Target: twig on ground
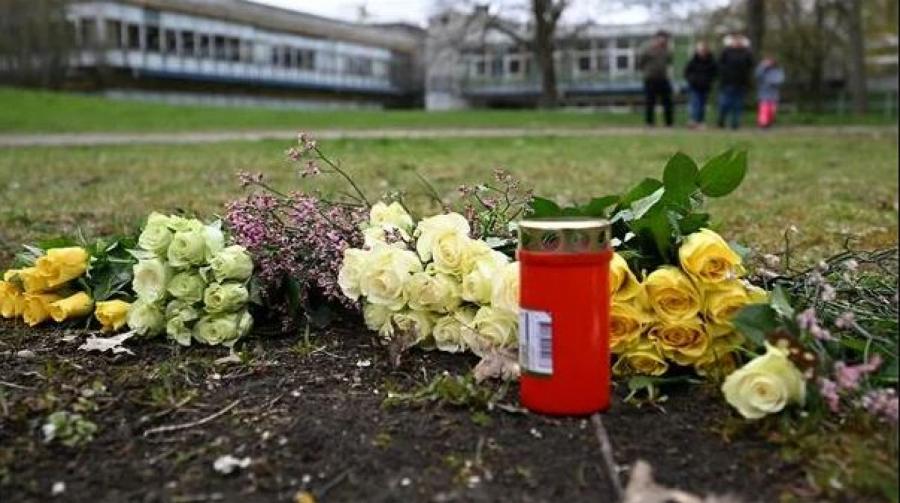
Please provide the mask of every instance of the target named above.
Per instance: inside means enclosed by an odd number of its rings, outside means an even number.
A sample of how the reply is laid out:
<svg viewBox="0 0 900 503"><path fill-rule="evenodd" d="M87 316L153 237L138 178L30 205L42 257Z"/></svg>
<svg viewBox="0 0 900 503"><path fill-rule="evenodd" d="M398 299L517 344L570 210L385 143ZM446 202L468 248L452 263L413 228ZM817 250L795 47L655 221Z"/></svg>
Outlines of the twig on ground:
<svg viewBox="0 0 900 503"><path fill-rule="evenodd" d="M224 499L224 494L220 493L213 493L209 494L200 494L177 496L172 496L172 503L198 503L208 501L219 501Z"/></svg>
<svg viewBox="0 0 900 503"><path fill-rule="evenodd" d="M163 426L146 430L143 434L144 437L158 433L164 433L191 428L205 424L219 417L232 409L239 404L241 400L237 399L226 407L211 415L196 421L192 422L167 426Z"/></svg>
<svg viewBox="0 0 900 503"><path fill-rule="evenodd" d="M613 454L613 448L609 436L603 423L601 414L597 413L592 416L592 421L595 427L595 432L600 446L601 452L609 481L615 494L615 502L622 501L625 494L618 476L618 472Z"/></svg>
<svg viewBox="0 0 900 503"><path fill-rule="evenodd" d="M0 385L6 386L12 388L23 390L34 390L37 388L35 387L27 386L9 382L0 380Z"/></svg>

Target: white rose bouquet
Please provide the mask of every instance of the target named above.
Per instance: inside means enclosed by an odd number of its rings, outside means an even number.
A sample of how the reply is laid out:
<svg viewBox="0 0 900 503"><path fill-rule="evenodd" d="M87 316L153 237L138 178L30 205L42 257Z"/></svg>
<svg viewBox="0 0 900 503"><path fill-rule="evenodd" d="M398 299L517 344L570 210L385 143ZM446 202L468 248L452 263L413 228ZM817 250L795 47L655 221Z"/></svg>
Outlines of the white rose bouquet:
<svg viewBox="0 0 900 503"><path fill-rule="evenodd" d="M515 347L517 339L518 309L518 264L480 240L472 239L468 220L457 212L428 217L416 222L398 201L388 204L380 202L372 206L369 217L360 230L365 238L364 248L347 248L338 278L339 287L345 296L361 303L367 327L377 332L388 342L399 343L404 349L414 345L451 352L470 350L482 356L499 349Z"/></svg>
<svg viewBox="0 0 900 503"><path fill-rule="evenodd" d="M248 284L253 271L253 262L248 252L240 245L225 246L226 241L219 222L205 224L199 220L153 213L148 217L147 222L138 240L139 249L132 252L138 261L134 266L132 287L138 298L128 313L127 324L135 333L145 336L156 336L164 333L179 344L187 346L194 340L205 344L231 346L251 330L253 319L248 311L249 293Z"/></svg>

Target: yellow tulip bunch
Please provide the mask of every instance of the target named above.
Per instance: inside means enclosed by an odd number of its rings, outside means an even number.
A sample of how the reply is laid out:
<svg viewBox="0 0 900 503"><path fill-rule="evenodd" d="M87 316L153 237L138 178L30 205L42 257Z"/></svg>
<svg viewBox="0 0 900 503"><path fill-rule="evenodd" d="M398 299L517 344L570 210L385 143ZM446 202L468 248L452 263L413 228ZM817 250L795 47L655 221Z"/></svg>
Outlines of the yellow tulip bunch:
<svg viewBox="0 0 900 503"><path fill-rule="evenodd" d="M51 248L42 256L38 257L33 266L5 271L0 286L0 316L7 319L22 318L25 323L33 327L51 319L56 322L87 316L95 311L105 330L115 330L122 326L124 316L117 314L124 309L127 313L127 303L120 301L99 302L95 304L91 296L72 287L72 282L85 275L90 263L90 254L83 248L77 247Z"/></svg>
<svg viewBox="0 0 900 503"><path fill-rule="evenodd" d="M740 258L719 235L707 228L686 237L679 249L679 267L672 265L662 266L651 272L640 282L622 257L616 253L611 264L610 283L612 302L610 316L610 351L619 356L612 370L618 375L639 374L658 376L666 373L671 364L693 367L698 374L722 376L729 374L737 365L735 349L743 343L743 337L734 331L730 318L746 304L765 301L765 292L741 280L744 271Z"/></svg>

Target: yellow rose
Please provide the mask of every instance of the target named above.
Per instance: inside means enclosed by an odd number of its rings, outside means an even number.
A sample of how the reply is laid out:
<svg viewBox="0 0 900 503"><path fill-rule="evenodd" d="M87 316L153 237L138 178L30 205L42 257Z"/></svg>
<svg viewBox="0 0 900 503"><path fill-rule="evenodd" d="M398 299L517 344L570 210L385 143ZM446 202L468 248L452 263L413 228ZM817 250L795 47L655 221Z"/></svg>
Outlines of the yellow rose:
<svg viewBox="0 0 900 503"><path fill-rule="evenodd" d="M22 315L25 323L32 327L50 319L50 304L60 299L60 296L54 293L26 293L24 296L25 301Z"/></svg>
<svg viewBox="0 0 900 503"><path fill-rule="evenodd" d="M22 287L26 293L41 293L51 290L47 278L40 274L36 267L29 267L17 271L15 277L22 285Z"/></svg>
<svg viewBox="0 0 900 503"><path fill-rule="evenodd" d="M755 303L765 304L769 303L769 296L767 291L759 287L757 287L749 283L750 282L742 281L744 286L750 299L750 303Z"/></svg>
<svg viewBox="0 0 900 503"><path fill-rule="evenodd" d="M0 316L7 319L14 318L21 316L24 304L23 300L22 293L17 286L6 281L0 281Z"/></svg>
<svg viewBox="0 0 900 503"><path fill-rule="evenodd" d="M663 266L652 272L644 282L646 301L659 318L663 320L674 320L692 318L697 315L702 306L702 297L689 278L678 268L671 266Z"/></svg>
<svg viewBox="0 0 900 503"><path fill-rule="evenodd" d="M126 324L130 303L119 300L112 300L110 301L101 301L96 303L94 315L101 324L103 332L114 332L119 330Z"/></svg>
<svg viewBox="0 0 900 503"><path fill-rule="evenodd" d="M625 301L633 298L639 294L641 289L641 285L634 274L630 269L626 261L618 253L614 253L610 265L609 278L609 282L611 297L620 301Z"/></svg>
<svg viewBox="0 0 900 503"><path fill-rule="evenodd" d="M668 369L668 364L653 343L653 342L645 338L640 338L627 352L619 356L612 368L614 374L620 376L624 376L636 374L658 376L665 374Z"/></svg>
<svg viewBox="0 0 900 503"><path fill-rule="evenodd" d="M78 247L48 249L45 255L37 259L35 266L40 275L46 278L48 287L52 289L60 286L71 280L78 278L84 274L89 264L90 256L85 249Z"/></svg>
<svg viewBox="0 0 900 503"><path fill-rule="evenodd" d="M469 236L470 228L468 222L463 216L457 213L450 213L426 218L419 222L415 232L416 240L416 250L422 261L429 261L432 257L432 253L436 239L440 236L447 234L453 234L465 237Z"/></svg>
<svg viewBox="0 0 900 503"><path fill-rule="evenodd" d="M703 229L690 235L684 240L679 249L679 258L682 268L693 278L700 283L720 283L726 280L735 278L743 274L744 270L741 264L741 258L718 234L708 229Z"/></svg>
<svg viewBox="0 0 900 503"><path fill-rule="evenodd" d="M694 364L694 368L698 375L708 377L712 379L719 380L730 374L736 370L738 362L737 354L735 348L741 344L730 337L726 336L711 339L706 351Z"/></svg>
<svg viewBox="0 0 900 503"><path fill-rule="evenodd" d="M741 415L748 419L757 419L769 414L779 412L789 403L805 404L806 385L801 373L787 357L787 352L771 345L767 344L767 352L762 356L756 358L728 376L722 386L722 390L728 403L735 407Z"/></svg>
<svg viewBox="0 0 900 503"><path fill-rule="evenodd" d="M506 264L500 269L496 273L493 279L493 284L491 298L491 307L513 313L518 313L520 297L520 266L519 262L512 262Z"/></svg>
<svg viewBox="0 0 900 503"><path fill-rule="evenodd" d="M86 292L79 292L51 303L48 310L52 319L58 323L70 319L90 315L93 309L93 300Z"/></svg>
<svg viewBox="0 0 900 503"><path fill-rule="evenodd" d="M752 300L747 290L740 280L735 279L725 281L712 288L705 289L705 303L703 311L707 320L715 324L724 325L730 325L732 316L743 307L751 303Z"/></svg>
<svg viewBox="0 0 900 503"><path fill-rule="evenodd" d="M407 299L405 286L411 275L417 272L422 272L423 267L416 254L411 251L387 246L380 246L373 249L359 280L360 291L369 303L383 305L394 311L400 311L406 305Z"/></svg>
<svg viewBox="0 0 900 503"><path fill-rule="evenodd" d="M653 319L646 312L633 302L627 302L613 301L610 311L610 347L612 352L618 354L626 352L631 345L638 340Z"/></svg>
<svg viewBox="0 0 900 503"><path fill-rule="evenodd" d="M454 278L446 274L429 274L424 272L413 274L405 286L409 307L414 310L427 311L438 313L446 313L454 310L461 303L459 283Z"/></svg>
<svg viewBox="0 0 900 503"><path fill-rule="evenodd" d="M649 338L655 342L663 355L680 365L690 365L696 362L706 351L710 338L699 318L695 317L686 319L669 321L658 321L648 331Z"/></svg>

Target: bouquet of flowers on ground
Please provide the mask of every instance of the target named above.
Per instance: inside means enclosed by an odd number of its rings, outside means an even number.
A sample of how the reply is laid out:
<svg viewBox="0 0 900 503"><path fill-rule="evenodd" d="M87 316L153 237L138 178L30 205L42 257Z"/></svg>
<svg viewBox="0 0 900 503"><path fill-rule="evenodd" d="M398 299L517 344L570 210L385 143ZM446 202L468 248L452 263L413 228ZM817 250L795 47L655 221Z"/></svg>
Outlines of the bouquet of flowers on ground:
<svg viewBox="0 0 900 503"><path fill-rule="evenodd" d="M496 349L515 347L517 339L518 305L518 265L503 254L490 248L484 241L471 238L468 220L457 212L428 217L416 222L398 201L387 204L380 202L372 206L368 221L363 224L364 247L346 249L338 279L341 290L351 300L361 300L365 324L392 344L405 348L414 345L454 352L469 350L483 356Z"/></svg>
<svg viewBox="0 0 900 503"><path fill-rule="evenodd" d="M253 262L245 249L238 245L227 246L219 222L205 224L199 220L153 213L148 217L147 222L138 240L138 250L133 251L138 260L134 266L132 287L137 297L128 314L127 325L139 335L154 336L166 333L169 338L182 345L190 345L192 339L205 344L231 346L250 331L253 319L248 310L249 293L248 284L253 272Z"/></svg>
<svg viewBox="0 0 900 503"><path fill-rule="evenodd" d="M99 240L91 245L75 246L71 240L59 239L43 243L38 246L25 246L25 251L17 255L14 268L6 271L0 284L0 316L7 319L20 318L31 327L51 320L58 323L69 320L88 317L93 313L105 331L117 330L122 326L129 307L127 286L130 281L130 268L133 261L126 251L127 240Z"/></svg>

